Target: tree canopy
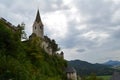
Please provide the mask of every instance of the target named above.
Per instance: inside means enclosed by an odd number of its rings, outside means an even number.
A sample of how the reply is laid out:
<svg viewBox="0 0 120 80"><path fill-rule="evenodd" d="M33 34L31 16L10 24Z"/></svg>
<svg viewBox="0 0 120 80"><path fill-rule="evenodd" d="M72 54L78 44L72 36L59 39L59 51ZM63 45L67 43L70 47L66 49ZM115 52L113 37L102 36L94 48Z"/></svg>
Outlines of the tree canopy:
<svg viewBox="0 0 120 80"><path fill-rule="evenodd" d="M5 24L1 21L0 22L0 80L10 80L8 79L17 80L65 80L65 76L64 69L66 65L66 61L56 56L51 56L49 55L41 48L37 44L40 44L40 39L37 37L33 38L35 39L25 41L21 41L20 38L21 33L17 32L14 32L7 28ZM39 40L39 43L38 42Z"/></svg>

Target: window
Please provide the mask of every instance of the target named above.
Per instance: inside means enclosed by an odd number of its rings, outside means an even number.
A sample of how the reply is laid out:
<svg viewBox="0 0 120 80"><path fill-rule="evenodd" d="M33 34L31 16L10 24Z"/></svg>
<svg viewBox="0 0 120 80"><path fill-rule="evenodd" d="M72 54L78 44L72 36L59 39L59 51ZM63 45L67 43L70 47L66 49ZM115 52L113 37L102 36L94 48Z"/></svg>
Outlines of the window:
<svg viewBox="0 0 120 80"><path fill-rule="evenodd" d="M42 29L42 26L40 26L40 29Z"/></svg>
<svg viewBox="0 0 120 80"><path fill-rule="evenodd" d="M41 29L42 29L41 25L40 28Z"/></svg>

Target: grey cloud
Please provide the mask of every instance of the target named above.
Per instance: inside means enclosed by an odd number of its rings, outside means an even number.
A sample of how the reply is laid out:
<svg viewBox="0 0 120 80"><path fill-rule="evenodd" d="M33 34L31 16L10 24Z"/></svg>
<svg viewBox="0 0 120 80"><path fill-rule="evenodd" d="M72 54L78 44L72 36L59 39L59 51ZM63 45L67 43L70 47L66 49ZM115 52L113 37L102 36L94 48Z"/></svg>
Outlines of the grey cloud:
<svg viewBox="0 0 120 80"><path fill-rule="evenodd" d="M118 22L112 22L112 18L114 14L116 11L116 10L120 9L120 7L119 9L117 4L116 6L112 0L107 1L105 0L77 0L76 2L75 0L75 5L78 5L75 7L77 7L79 11L83 16L87 18L87 21L86 19L85 23L93 25L93 26L96 25L96 27L102 27L102 28L106 27L110 27L112 25L117 26L115 25L120 25Z"/></svg>
<svg viewBox="0 0 120 80"><path fill-rule="evenodd" d="M75 2L74 6L78 9L81 14L82 12L83 18L84 16L87 20L83 23L87 25L87 31L83 30L84 31L80 30L77 30L76 27L79 26L79 27L81 26L74 21L70 22L68 22L69 26L68 32L69 32L67 36L64 40L61 40L62 46L63 44L65 48L78 47L78 46L80 47L84 47L88 49L89 49L94 52L97 51L104 53L106 53L101 51L119 50L118 49L120 48L119 44L120 42L119 38L120 30L116 30L110 29L113 28L117 29L120 24L120 22L119 21L115 22L113 22L113 18L114 14L116 11L117 10L119 10L118 5L114 4L112 1L98 0L100 1L96 0L76 0L78 1L73 1ZM84 37L79 36L80 34L85 33L91 30L92 30L99 32L104 32L109 34L110 35L110 39L109 37L103 45L102 43L99 47L98 45L102 42L90 41L89 40L82 38Z"/></svg>
<svg viewBox="0 0 120 80"><path fill-rule="evenodd" d="M39 0L39 3L38 3L40 10L44 12L44 13L47 12L52 12L62 9L67 8L63 5L63 1L61 0L51 0L53 1L47 0Z"/></svg>
<svg viewBox="0 0 120 80"><path fill-rule="evenodd" d="M115 38L119 40L120 38L120 27L118 30L114 31L114 33L112 35L114 39L115 39Z"/></svg>
<svg viewBox="0 0 120 80"><path fill-rule="evenodd" d="M86 51L85 49L81 49L77 50L77 52L82 53Z"/></svg>
<svg viewBox="0 0 120 80"><path fill-rule="evenodd" d="M68 27L69 25L68 29L68 33L69 32L66 37L65 39L61 40L60 39L60 44L61 42L63 46L64 45L65 48L72 48L78 46L83 47L81 46L86 47L92 47L97 44L94 43L96 42L93 42L83 38L84 37L79 36L83 33L84 33L84 31L76 29L77 25L74 25L77 23L73 21L68 23L69 24ZM80 27L80 26L79 25L79 27Z"/></svg>
<svg viewBox="0 0 120 80"><path fill-rule="evenodd" d="M29 24L27 28L29 31L29 27L31 27L33 22L34 16L35 18L36 11L36 9L38 5L41 13L41 16L45 14L46 13L58 11L63 11L63 13L68 19L67 26L68 24L68 30L65 38L61 39L54 39L57 40L58 44L60 43L61 46L65 49L73 48L77 48L78 49L77 52L83 52L88 53L89 56L94 55L93 53L101 54L101 55L110 52L108 51L112 51L119 50L120 48L119 43L120 45L120 17L115 14L116 12L120 10L120 3L116 4L111 0L72 0L72 3L67 5L64 5L62 0L51 0L53 1L47 0L38 0L38 3L37 1L29 0L15 0L9 1L5 0L1 0L0 7L0 16L1 16L9 20L15 24L22 23L20 22L25 21L26 24ZM104 43L100 42L95 41L97 40L91 41L81 36L82 35L92 30L98 32L104 32L108 34L109 34L109 36ZM81 23L77 22L76 23L75 17L80 17L79 15L86 19ZM72 15L71 7L68 6L72 6L76 8L77 10L76 14L72 13L77 16L74 16ZM81 27L82 23L83 24L87 25L87 29L82 30L78 30L77 27ZM118 20L114 20L113 17L114 16L115 16L119 19ZM51 33L46 29L47 34L53 35ZM14 15L22 17L20 19ZM102 43L101 44L101 45L98 44ZM65 12L68 11L67 13ZM45 26L47 26L46 24ZM87 57L87 54L86 55Z"/></svg>

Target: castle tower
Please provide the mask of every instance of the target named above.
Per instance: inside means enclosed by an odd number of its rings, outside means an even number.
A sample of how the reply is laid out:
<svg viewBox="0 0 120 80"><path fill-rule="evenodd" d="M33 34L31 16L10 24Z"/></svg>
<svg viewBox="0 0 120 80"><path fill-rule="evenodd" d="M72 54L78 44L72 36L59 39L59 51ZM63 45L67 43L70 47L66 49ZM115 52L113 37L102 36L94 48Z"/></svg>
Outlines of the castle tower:
<svg viewBox="0 0 120 80"><path fill-rule="evenodd" d="M37 34L35 35L41 38L45 37L44 36L44 27L42 23L39 11L38 9L37 13L36 18L33 25L33 33Z"/></svg>

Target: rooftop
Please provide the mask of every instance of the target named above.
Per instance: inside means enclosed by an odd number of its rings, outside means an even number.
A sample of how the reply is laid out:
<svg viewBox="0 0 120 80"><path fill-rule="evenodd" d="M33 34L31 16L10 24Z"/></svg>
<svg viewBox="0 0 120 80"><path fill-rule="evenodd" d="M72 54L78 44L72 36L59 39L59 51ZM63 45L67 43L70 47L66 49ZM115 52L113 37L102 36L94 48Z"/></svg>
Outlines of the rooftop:
<svg viewBox="0 0 120 80"><path fill-rule="evenodd" d="M77 71L72 67L67 67L66 69L66 73L75 73Z"/></svg>

